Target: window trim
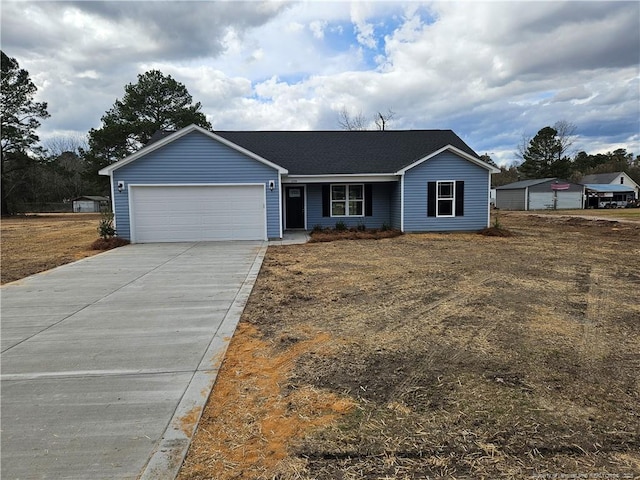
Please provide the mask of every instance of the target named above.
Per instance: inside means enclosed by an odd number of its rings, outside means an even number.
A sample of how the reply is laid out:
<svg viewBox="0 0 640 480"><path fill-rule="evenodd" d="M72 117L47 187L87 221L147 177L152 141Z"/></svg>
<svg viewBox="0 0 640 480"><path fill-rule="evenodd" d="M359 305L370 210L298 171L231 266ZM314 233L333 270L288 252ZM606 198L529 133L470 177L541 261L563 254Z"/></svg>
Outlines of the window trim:
<svg viewBox="0 0 640 480"><path fill-rule="evenodd" d="M361 217L365 217L366 210L365 199L366 195L365 190L365 185L362 183L341 183L337 184L330 184L329 193L329 209L330 217L341 218L354 217L358 218ZM333 186L345 186L345 199L334 200L333 195ZM361 214L354 215L349 212L349 201L354 201L361 202L362 205ZM362 194L362 199L354 200L350 200L349 195L349 191L351 187L355 187L360 185ZM333 210L333 203L345 203L345 215L334 215Z"/></svg>
<svg viewBox="0 0 640 480"><path fill-rule="evenodd" d="M436 181L435 202L436 203L435 208L436 218L452 218L456 217L456 180L440 180ZM440 197L440 184L447 184L445 183L451 184L452 189L450 197ZM451 214L440 214L440 201L451 201Z"/></svg>

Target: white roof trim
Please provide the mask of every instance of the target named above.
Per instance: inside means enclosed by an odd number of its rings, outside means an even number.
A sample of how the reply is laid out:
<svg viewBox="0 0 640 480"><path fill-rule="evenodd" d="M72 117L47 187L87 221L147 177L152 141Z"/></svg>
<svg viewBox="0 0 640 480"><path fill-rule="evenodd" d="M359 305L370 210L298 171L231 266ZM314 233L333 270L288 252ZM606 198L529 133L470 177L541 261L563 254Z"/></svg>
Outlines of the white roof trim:
<svg viewBox="0 0 640 480"><path fill-rule="evenodd" d="M500 173L499 169L486 163L479 159L449 144L436 151L420 159L398 171L395 175L400 175L405 173L409 170L445 151L449 151L475 164L488 170L492 173Z"/></svg>
<svg viewBox="0 0 640 480"><path fill-rule="evenodd" d="M283 177L282 182L283 184L294 183L325 183L348 182L381 182L398 181L399 179L398 175L390 173L377 174L335 174L313 175L287 175Z"/></svg>
<svg viewBox="0 0 640 480"><path fill-rule="evenodd" d="M251 158L277 170L280 174L287 174L288 170L261 157L250 151L243 148L238 145L207 130L194 124L179 130L156 142L143 148L129 156L102 169L98 173L101 175L110 175L113 171L134 161L190 133L196 131L205 135L212 139L221 143Z"/></svg>

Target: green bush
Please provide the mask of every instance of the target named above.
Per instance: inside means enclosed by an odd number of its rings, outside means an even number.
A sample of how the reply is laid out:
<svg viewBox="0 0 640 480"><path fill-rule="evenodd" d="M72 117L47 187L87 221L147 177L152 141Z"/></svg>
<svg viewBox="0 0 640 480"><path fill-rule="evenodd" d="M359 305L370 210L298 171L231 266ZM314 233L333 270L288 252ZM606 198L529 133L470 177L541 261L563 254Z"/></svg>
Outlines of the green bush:
<svg viewBox="0 0 640 480"><path fill-rule="evenodd" d="M116 231L113 225L113 220L114 216L112 212L107 211L103 211L101 217L97 230L99 235L103 240L107 240L112 237L116 236Z"/></svg>
<svg viewBox="0 0 640 480"><path fill-rule="evenodd" d="M338 221L335 225L335 230L341 232L341 231L345 231L348 229L346 223L342 221Z"/></svg>

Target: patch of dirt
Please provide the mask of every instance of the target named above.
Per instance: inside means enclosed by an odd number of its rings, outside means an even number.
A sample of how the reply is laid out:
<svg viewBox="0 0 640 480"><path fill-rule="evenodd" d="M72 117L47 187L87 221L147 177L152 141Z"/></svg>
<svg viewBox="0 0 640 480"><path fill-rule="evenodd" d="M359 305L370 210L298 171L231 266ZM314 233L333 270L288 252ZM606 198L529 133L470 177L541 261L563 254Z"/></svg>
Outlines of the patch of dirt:
<svg viewBox="0 0 640 480"><path fill-rule="evenodd" d="M640 262L640 224L500 213L500 222L514 237L486 237L474 234L408 234L396 238L270 247L180 476L181 480L212 478L228 479L477 478L526 478L536 475L608 474L634 479L640 471L640 303L638 297ZM349 408L330 408L336 401Z"/></svg>
<svg viewBox="0 0 640 480"><path fill-rule="evenodd" d="M89 256L100 253L92 249L91 244L98 237L97 228L100 218L100 213L92 214L68 213L70 214L44 214L4 217L0 220L1 252L1 283L3 284Z"/></svg>
<svg viewBox="0 0 640 480"><path fill-rule="evenodd" d="M122 238L116 237L111 237L107 239L100 238L96 240L91 244L91 248L95 250L108 250L119 247L127 245L130 243L128 240Z"/></svg>
<svg viewBox="0 0 640 480"><path fill-rule="evenodd" d="M480 234L485 236L500 237L510 237L514 234L510 231L501 227L496 226L492 226L484 229L479 232Z"/></svg>
<svg viewBox="0 0 640 480"><path fill-rule="evenodd" d="M296 359L302 355L332 348L330 344L331 336L324 332L306 329L268 340L263 339L256 327L248 323L241 323L230 345L213 391L203 414L196 436L182 470L184 476L188 471L188 478L212 478L221 479L244 478L262 478L282 468L290 468L287 462L289 442L300 438L307 430L328 425L338 416L348 413L355 405L348 397L309 385L283 387L288 384Z"/></svg>

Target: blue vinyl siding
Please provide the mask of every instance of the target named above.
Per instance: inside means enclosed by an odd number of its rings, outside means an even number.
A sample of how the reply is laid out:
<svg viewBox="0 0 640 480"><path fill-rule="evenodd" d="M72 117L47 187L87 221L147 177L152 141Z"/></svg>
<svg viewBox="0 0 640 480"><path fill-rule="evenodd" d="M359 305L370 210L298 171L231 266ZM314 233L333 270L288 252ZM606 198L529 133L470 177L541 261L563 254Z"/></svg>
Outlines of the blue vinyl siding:
<svg viewBox="0 0 640 480"><path fill-rule="evenodd" d="M406 232L435 231L470 231L484 229L488 224L489 185L490 175L487 170L450 152L444 152L426 161L405 173L405 179L404 228ZM464 216L442 218L427 216L427 186L428 182L447 181L464 181Z"/></svg>
<svg viewBox="0 0 640 480"><path fill-rule="evenodd" d="M129 201L127 188L129 184L228 184L240 183L266 184L267 234L269 238L280 238L279 178L278 171L198 132L192 132L114 171L113 178L116 224L118 235L124 238L130 239ZM121 194L117 190L118 181L125 181L125 189ZM275 182L275 189L271 192L268 187L269 180Z"/></svg>
<svg viewBox="0 0 640 480"><path fill-rule="evenodd" d="M381 228L384 224L391 225L390 204L390 198L394 183L372 183L372 199L373 203L372 212L372 216L352 217L323 217L322 192L322 184L310 184L306 185L307 191L307 228L311 229L318 225L322 227L335 227L336 223L340 221L344 222L349 227L356 227L359 225L364 224L366 228Z"/></svg>

